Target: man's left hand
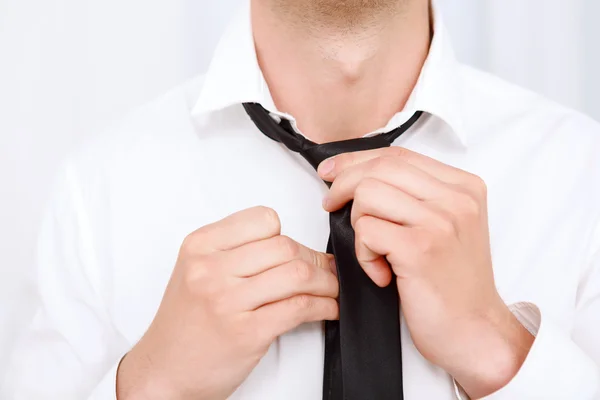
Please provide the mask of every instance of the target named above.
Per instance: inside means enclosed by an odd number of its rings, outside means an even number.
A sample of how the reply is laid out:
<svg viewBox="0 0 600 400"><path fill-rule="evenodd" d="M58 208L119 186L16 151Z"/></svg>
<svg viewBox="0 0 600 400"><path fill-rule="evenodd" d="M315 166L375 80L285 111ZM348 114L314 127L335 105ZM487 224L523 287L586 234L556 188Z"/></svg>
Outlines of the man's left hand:
<svg viewBox="0 0 600 400"><path fill-rule="evenodd" d="M535 339L516 319L497 292L493 274L489 238L486 186L482 179L470 173L441 163L433 159L400 147L343 154L324 161L319 168L320 177L334 183L324 202L324 208L330 212L336 211L353 199L352 222L356 235L356 253L361 266L376 284L387 287L395 277L402 303L402 310L415 345L424 358L448 371L472 398L480 398L495 392L510 382L521 367Z"/></svg>

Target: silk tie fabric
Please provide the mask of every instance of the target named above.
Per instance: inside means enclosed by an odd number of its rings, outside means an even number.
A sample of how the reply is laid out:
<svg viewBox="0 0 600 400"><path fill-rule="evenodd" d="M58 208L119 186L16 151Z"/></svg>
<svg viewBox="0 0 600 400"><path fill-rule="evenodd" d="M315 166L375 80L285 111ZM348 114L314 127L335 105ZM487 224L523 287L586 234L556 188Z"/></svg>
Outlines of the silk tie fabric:
<svg viewBox="0 0 600 400"><path fill-rule="evenodd" d="M327 251L335 256L340 287L340 321L326 321L325 326L325 348L323 400L403 400L401 343L400 336L400 302L395 282L384 288L377 287L365 273L357 260L355 250L355 235L350 221L352 206L352 201L340 210L330 214L330 233ZM316 169L323 160L339 154L388 147L401 135L417 122L423 112L417 112L404 124L388 133L371 137L321 144L317 144L296 133L288 120L284 119L278 124L261 105L254 103L245 103L244 108L259 130L268 137L285 145L289 150L299 153Z"/></svg>

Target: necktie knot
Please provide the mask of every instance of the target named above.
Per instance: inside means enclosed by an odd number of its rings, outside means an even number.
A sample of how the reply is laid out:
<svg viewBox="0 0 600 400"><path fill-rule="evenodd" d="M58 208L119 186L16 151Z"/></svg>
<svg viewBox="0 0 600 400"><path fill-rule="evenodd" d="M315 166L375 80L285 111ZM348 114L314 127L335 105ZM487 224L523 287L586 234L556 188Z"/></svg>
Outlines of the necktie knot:
<svg viewBox="0 0 600 400"><path fill-rule="evenodd" d="M268 137L283 144L289 149L300 154L317 170L320 163L328 158L344 153L378 149L379 148L389 147L398 137L409 129L421 116L422 112L415 113L411 119L399 127L387 133L369 137L339 141L322 144L317 144L304 137L296 132L289 121L284 119L279 123L274 120L267 111L260 104L254 103L245 103L244 108L257 127Z"/></svg>
<svg viewBox="0 0 600 400"><path fill-rule="evenodd" d="M391 146L389 142L382 135L378 136L327 143L308 147L299 153L316 169L317 169L320 163L327 159L341 154L359 151L372 150Z"/></svg>

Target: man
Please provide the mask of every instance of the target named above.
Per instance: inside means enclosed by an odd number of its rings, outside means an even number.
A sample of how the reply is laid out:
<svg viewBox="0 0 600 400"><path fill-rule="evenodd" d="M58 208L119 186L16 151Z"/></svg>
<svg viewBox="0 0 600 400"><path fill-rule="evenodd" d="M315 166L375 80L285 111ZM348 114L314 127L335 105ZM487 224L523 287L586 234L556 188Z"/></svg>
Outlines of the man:
<svg viewBox="0 0 600 400"><path fill-rule="evenodd" d="M332 383L323 376L331 366L328 330L355 310L340 314L345 302L363 296L348 292L338 305L340 275L347 272L327 251L328 236L335 233L328 217L350 204L356 261L381 292L391 287L400 299L401 377L389 380L404 399L600 399L600 156L600 129L591 120L455 61L438 9L426 0L253 0L244 5L221 40L208 73L136 112L112 133L88 145L64 165L41 235L37 276L41 303L30 328L13 354L3 399L282 399L301 400L331 398ZM318 163L317 173L302 155L267 137L267 128L259 123L260 112L270 117L262 123L312 145L356 139L362 144L402 129L392 146L343 153ZM342 381L340 385L368 385L370 377L358 376L355 382ZM376 349L384 337L362 337ZM342 365L343 373L365 365ZM375 362L370 370L386 374Z"/></svg>

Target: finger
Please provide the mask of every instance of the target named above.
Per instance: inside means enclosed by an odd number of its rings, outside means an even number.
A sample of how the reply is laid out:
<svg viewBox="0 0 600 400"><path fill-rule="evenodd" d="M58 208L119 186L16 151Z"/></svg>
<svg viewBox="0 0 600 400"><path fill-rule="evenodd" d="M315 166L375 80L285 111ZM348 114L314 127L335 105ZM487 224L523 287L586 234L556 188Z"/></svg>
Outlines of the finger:
<svg viewBox="0 0 600 400"><path fill-rule="evenodd" d="M236 294L240 311L251 311L267 304L279 301L302 294L307 295L323 297L337 298L339 294L339 286L336 276L329 271L321 268L302 260L295 260L271 269L263 273L242 281L236 288Z"/></svg>
<svg viewBox="0 0 600 400"><path fill-rule="evenodd" d="M379 253L366 246L364 242L365 238L373 227L371 223L371 219L376 219L372 217L364 217L359 219L355 225L355 249L357 260L365 272L374 283L381 287L386 287L391 283L393 276L392 271L383 253Z"/></svg>
<svg viewBox="0 0 600 400"><path fill-rule="evenodd" d="M391 269L384 256L382 256L374 252L367 248L360 248L359 246L360 242L356 241L357 260L369 278L379 287L387 287L392 282L393 274ZM358 257L358 251L361 251L359 259Z"/></svg>
<svg viewBox="0 0 600 400"><path fill-rule="evenodd" d="M356 191L351 213L351 224L355 228L357 220L366 215L368 215L397 224L408 226L427 226L431 223L439 219L439 215L437 211L430 207L424 202L418 200L406 193L386 183L376 179L368 178L360 183Z"/></svg>
<svg viewBox="0 0 600 400"><path fill-rule="evenodd" d="M305 323L339 319L339 306L336 300L328 297L319 297L307 295L301 295L266 305L253 312L253 316L255 320L256 326L267 326L272 340L292 330Z"/></svg>
<svg viewBox="0 0 600 400"><path fill-rule="evenodd" d="M395 267L393 272L400 278L406 277L402 266L410 265L415 259L415 251L414 239L416 228L410 228L395 224L370 216L363 216L356 222L356 249L357 259L365 271L378 286L386 286L391 279L391 270L386 260ZM384 272L384 262L388 272Z"/></svg>
<svg viewBox="0 0 600 400"><path fill-rule="evenodd" d="M341 154L325 161L318 167L322 178L329 181L334 181L339 174L350 167L360 164L379 157L391 156L396 157L414 166L446 183L462 185L469 182L474 176L467 172L440 162L434 159L399 146L392 146L387 148L348 153Z"/></svg>
<svg viewBox="0 0 600 400"><path fill-rule="evenodd" d="M250 243L226 252L222 252L214 255L215 264L229 266L228 274L241 278L245 278L257 275L277 266L296 260L301 260L315 265L324 270L335 272L334 257L330 255L313 250L301 244L286 236L280 235L274 237Z"/></svg>
<svg viewBox="0 0 600 400"><path fill-rule="evenodd" d="M377 179L403 191L419 200L436 201L449 195L451 187L445 183L426 173L418 168L393 157L384 157L371 160L344 170L334 181L324 201L324 207L327 211L331 212L341 208L355 197L355 191L362 181L371 178Z"/></svg>
<svg viewBox="0 0 600 400"><path fill-rule="evenodd" d="M186 239L184 245L195 254L205 254L217 251L229 250L255 241L267 239L280 234L281 228L281 224L277 213L272 209L265 207L255 207L235 213L219 221L205 226L190 234Z"/></svg>

